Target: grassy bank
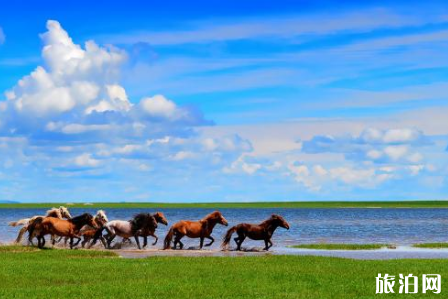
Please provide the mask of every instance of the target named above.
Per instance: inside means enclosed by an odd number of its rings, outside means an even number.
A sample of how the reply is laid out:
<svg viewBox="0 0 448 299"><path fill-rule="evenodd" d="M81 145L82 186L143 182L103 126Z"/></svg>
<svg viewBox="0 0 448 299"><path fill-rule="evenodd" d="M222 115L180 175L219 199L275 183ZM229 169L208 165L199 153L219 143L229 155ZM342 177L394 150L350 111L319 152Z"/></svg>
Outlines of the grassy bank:
<svg viewBox="0 0 448 299"><path fill-rule="evenodd" d="M235 257L152 257L144 259L126 259L114 257L114 253L78 250L40 250L20 252L20 246L11 250L0 250L0 298L176 298L302 298L375 298L375 278L380 272L395 275L401 273L419 275L430 273L438 273L444 277L448 277L448 260L409 260L365 261L322 257L300 256L257 256ZM440 294L410 294L408 298L440 298ZM399 294L400 298L407 298L406 294Z"/></svg>
<svg viewBox="0 0 448 299"><path fill-rule="evenodd" d="M448 208L448 201L405 201L383 202L358 202L330 201L328 202L270 202L222 203L134 203L96 203L88 204L78 203L72 204L62 203L10 203L0 204L0 208L50 208L56 206L62 205L70 207L84 208L88 207L93 208L207 208L211 209L228 208Z"/></svg>
<svg viewBox="0 0 448 299"><path fill-rule="evenodd" d="M385 244L338 244L323 243L319 244L307 244L293 245L288 247L295 248L309 249L326 250L371 250L380 249L385 247L389 247L391 245Z"/></svg>
<svg viewBox="0 0 448 299"><path fill-rule="evenodd" d="M433 249L442 248L448 248L448 243L422 243L420 244L414 244L413 247L424 248L435 248Z"/></svg>

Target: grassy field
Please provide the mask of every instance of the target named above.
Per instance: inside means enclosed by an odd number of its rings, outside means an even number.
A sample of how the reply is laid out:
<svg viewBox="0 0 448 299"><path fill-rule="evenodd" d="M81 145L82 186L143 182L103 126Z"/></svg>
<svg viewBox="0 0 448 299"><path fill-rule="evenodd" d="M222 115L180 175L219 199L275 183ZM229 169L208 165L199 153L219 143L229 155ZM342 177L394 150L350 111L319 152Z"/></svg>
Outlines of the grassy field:
<svg viewBox="0 0 448 299"><path fill-rule="evenodd" d="M29 250L21 252L21 247L0 248L0 298L183 298L252 298L375 298L375 278L380 272L398 276L399 273L421 275L427 273L441 274L442 278L448 276L448 260L408 260L366 261L321 257L301 256L257 256L235 257L152 257L144 259L128 259L118 258L110 252L75 250ZM429 294L408 295L403 294L387 295L389 297L408 298L442 298L438 294ZM398 291L398 281L394 290Z"/></svg>
<svg viewBox="0 0 448 299"><path fill-rule="evenodd" d="M385 244L336 244L326 243L323 243L319 244L307 244L293 245L288 247L295 248L311 249L324 250L370 250L379 249L390 246L391 245Z"/></svg>
<svg viewBox="0 0 448 299"><path fill-rule="evenodd" d="M73 204L61 203L8 203L0 204L0 208L49 208L61 205L72 207L84 208L88 207L95 208L211 208L272 208L448 208L448 201L405 201L383 202L355 202L333 201L327 202L264 202L228 203L153 203L149 202L145 203L95 203L89 204L77 203Z"/></svg>
<svg viewBox="0 0 448 299"><path fill-rule="evenodd" d="M424 248L448 248L448 243L423 243L419 244L414 244L413 247Z"/></svg>

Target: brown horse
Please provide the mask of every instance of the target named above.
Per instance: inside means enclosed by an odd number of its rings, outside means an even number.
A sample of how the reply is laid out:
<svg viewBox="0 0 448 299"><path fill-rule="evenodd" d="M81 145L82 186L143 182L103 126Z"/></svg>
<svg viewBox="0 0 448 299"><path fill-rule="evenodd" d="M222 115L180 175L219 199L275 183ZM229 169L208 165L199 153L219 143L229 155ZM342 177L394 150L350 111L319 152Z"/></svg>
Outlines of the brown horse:
<svg viewBox="0 0 448 299"><path fill-rule="evenodd" d="M143 247L144 249L147 245L147 237L150 236L154 237L155 239L154 243L152 244L153 246L157 244L158 238L155 234L156 227L150 226L148 226L148 227L140 232L139 232L138 236L142 236L144 239ZM157 223L162 223L160 224L168 225L168 222L166 218L162 212L155 212L157 213L150 215L155 219Z"/></svg>
<svg viewBox="0 0 448 299"><path fill-rule="evenodd" d="M71 249L79 243L81 239L79 236L79 232L81 228L85 225L89 225L93 227L98 227L92 215L88 213L85 213L81 215L67 220L64 220L52 217L48 217L41 219L37 219L33 222L32 227L30 233L30 238L36 236L38 240L38 247L43 248L45 244L45 235L49 234L53 235L57 235L63 237L70 237L70 247ZM74 238L78 239L76 243L74 243Z"/></svg>
<svg viewBox="0 0 448 299"><path fill-rule="evenodd" d="M199 221L191 221L183 220L176 223L171 227L165 239L164 244L164 249L171 249L171 242L174 235L174 245L173 249L177 249L177 244L179 244L181 250L183 248L183 244L180 240L185 236L192 238L200 238L200 250L203 246L204 238L210 239L212 241L204 246L210 246L214 242L214 238L211 237L211 234L216 224L220 224L228 227L227 221L218 210L209 214L205 217Z"/></svg>
<svg viewBox="0 0 448 299"><path fill-rule="evenodd" d="M223 241L222 246L225 249L229 243L232 235L235 231L239 237L234 238L237 245L237 251L241 250L241 245L247 236L248 237L253 240L264 240L265 244L264 250L268 250L273 244L271 238L273 234L277 227L282 227L289 230L289 225L280 215L273 214L270 218L264 221L258 225L255 224L241 223L229 229L226 234Z"/></svg>

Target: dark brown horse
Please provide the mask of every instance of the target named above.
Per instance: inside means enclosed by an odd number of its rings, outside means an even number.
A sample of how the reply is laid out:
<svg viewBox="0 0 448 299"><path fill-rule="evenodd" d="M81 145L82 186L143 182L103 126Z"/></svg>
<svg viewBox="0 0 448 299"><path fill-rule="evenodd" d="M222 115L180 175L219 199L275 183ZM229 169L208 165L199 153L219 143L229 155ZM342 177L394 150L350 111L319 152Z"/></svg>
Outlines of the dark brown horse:
<svg viewBox="0 0 448 299"><path fill-rule="evenodd" d="M151 226L147 226L147 227L141 230L140 231L138 235L144 238L143 248L147 247L147 237L150 236L154 237L155 239L154 243L152 244L153 246L157 244L158 238L155 234L155 231L157 227ZM155 220L158 223L165 224L163 225L168 225L168 222L166 218L162 212L155 212L157 213L151 215Z"/></svg>
<svg viewBox="0 0 448 299"><path fill-rule="evenodd" d="M180 240L185 236L192 238L200 238L200 250L203 247L204 237L212 241L204 246L210 246L214 242L214 238L211 237L211 234L215 225L219 223L219 224L227 226L228 224L226 219L222 215L218 210L214 212L209 214L205 217L199 221L191 221L183 220L176 223L171 227L165 239L164 244L164 249L171 249L171 242L174 236L174 245L173 249L177 249L177 244L179 244L181 250L183 248L183 244Z"/></svg>
<svg viewBox="0 0 448 299"><path fill-rule="evenodd" d="M79 243L81 239L79 236L79 232L81 228L85 225L89 225L93 227L97 227L96 223L93 216L90 214L86 213L79 216L66 220L60 219L53 217L46 217L41 219L37 219L32 223L30 233L30 238L37 237L38 241L38 247L43 248L45 244L45 235L49 234L53 235L57 235L63 237L70 237L70 247L71 249ZM74 243L74 239L78 239L76 243Z"/></svg>
<svg viewBox="0 0 448 299"><path fill-rule="evenodd" d="M268 250L273 244L271 238L276 228L280 226L284 228L289 229L289 225L280 215L273 214L270 218L257 225L255 224L241 223L229 229L226 234L221 247L226 248L230 241L232 235L235 231L239 237L234 238L237 245L237 250L241 250L241 245L245 239L247 237L254 240L264 240L265 244L264 250Z"/></svg>

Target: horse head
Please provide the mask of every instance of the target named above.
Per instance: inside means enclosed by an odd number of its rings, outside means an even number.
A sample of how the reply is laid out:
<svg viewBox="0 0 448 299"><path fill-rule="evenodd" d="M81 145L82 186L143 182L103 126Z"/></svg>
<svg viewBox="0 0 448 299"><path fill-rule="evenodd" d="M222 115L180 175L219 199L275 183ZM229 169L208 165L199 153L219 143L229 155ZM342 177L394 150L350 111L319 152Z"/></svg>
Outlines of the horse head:
<svg viewBox="0 0 448 299"><path fill-rule="evenodd" d="M275 214L272 214L270 219L276 225L289 230L290 227L288 223L284 218L279 215Z"/></svg>
<svg viewBox="0 0 448 299"><path fill-rule="evenodd" d="M152 216L155 218L156 222L164 224L164 225L168 225L168 222L166 218L162 212L157 212Z"/></svg>
<svg viewBox="0 0 448 299"><path fill-rule="evenodd" d="M102 210L98 210L96 215L95 216L95 221L102 226L103 225L108 222L108 219L105 212Z"/></svg>
<svg viewBox="0 0 448 299"><path fill-rule="evenodd" d="M60 206L59 208L59 212L60 212L62 217L68 219L72 218L72 217L67 208L63 206Z"/></svg>
<svg viewBox="0 0 448 299"><path fill-rule="evenodd" d="M214 211L202 219L202 221L213 221L222 225L227 226L228 226L228 222L227 221L219 211Z"/></svg>

